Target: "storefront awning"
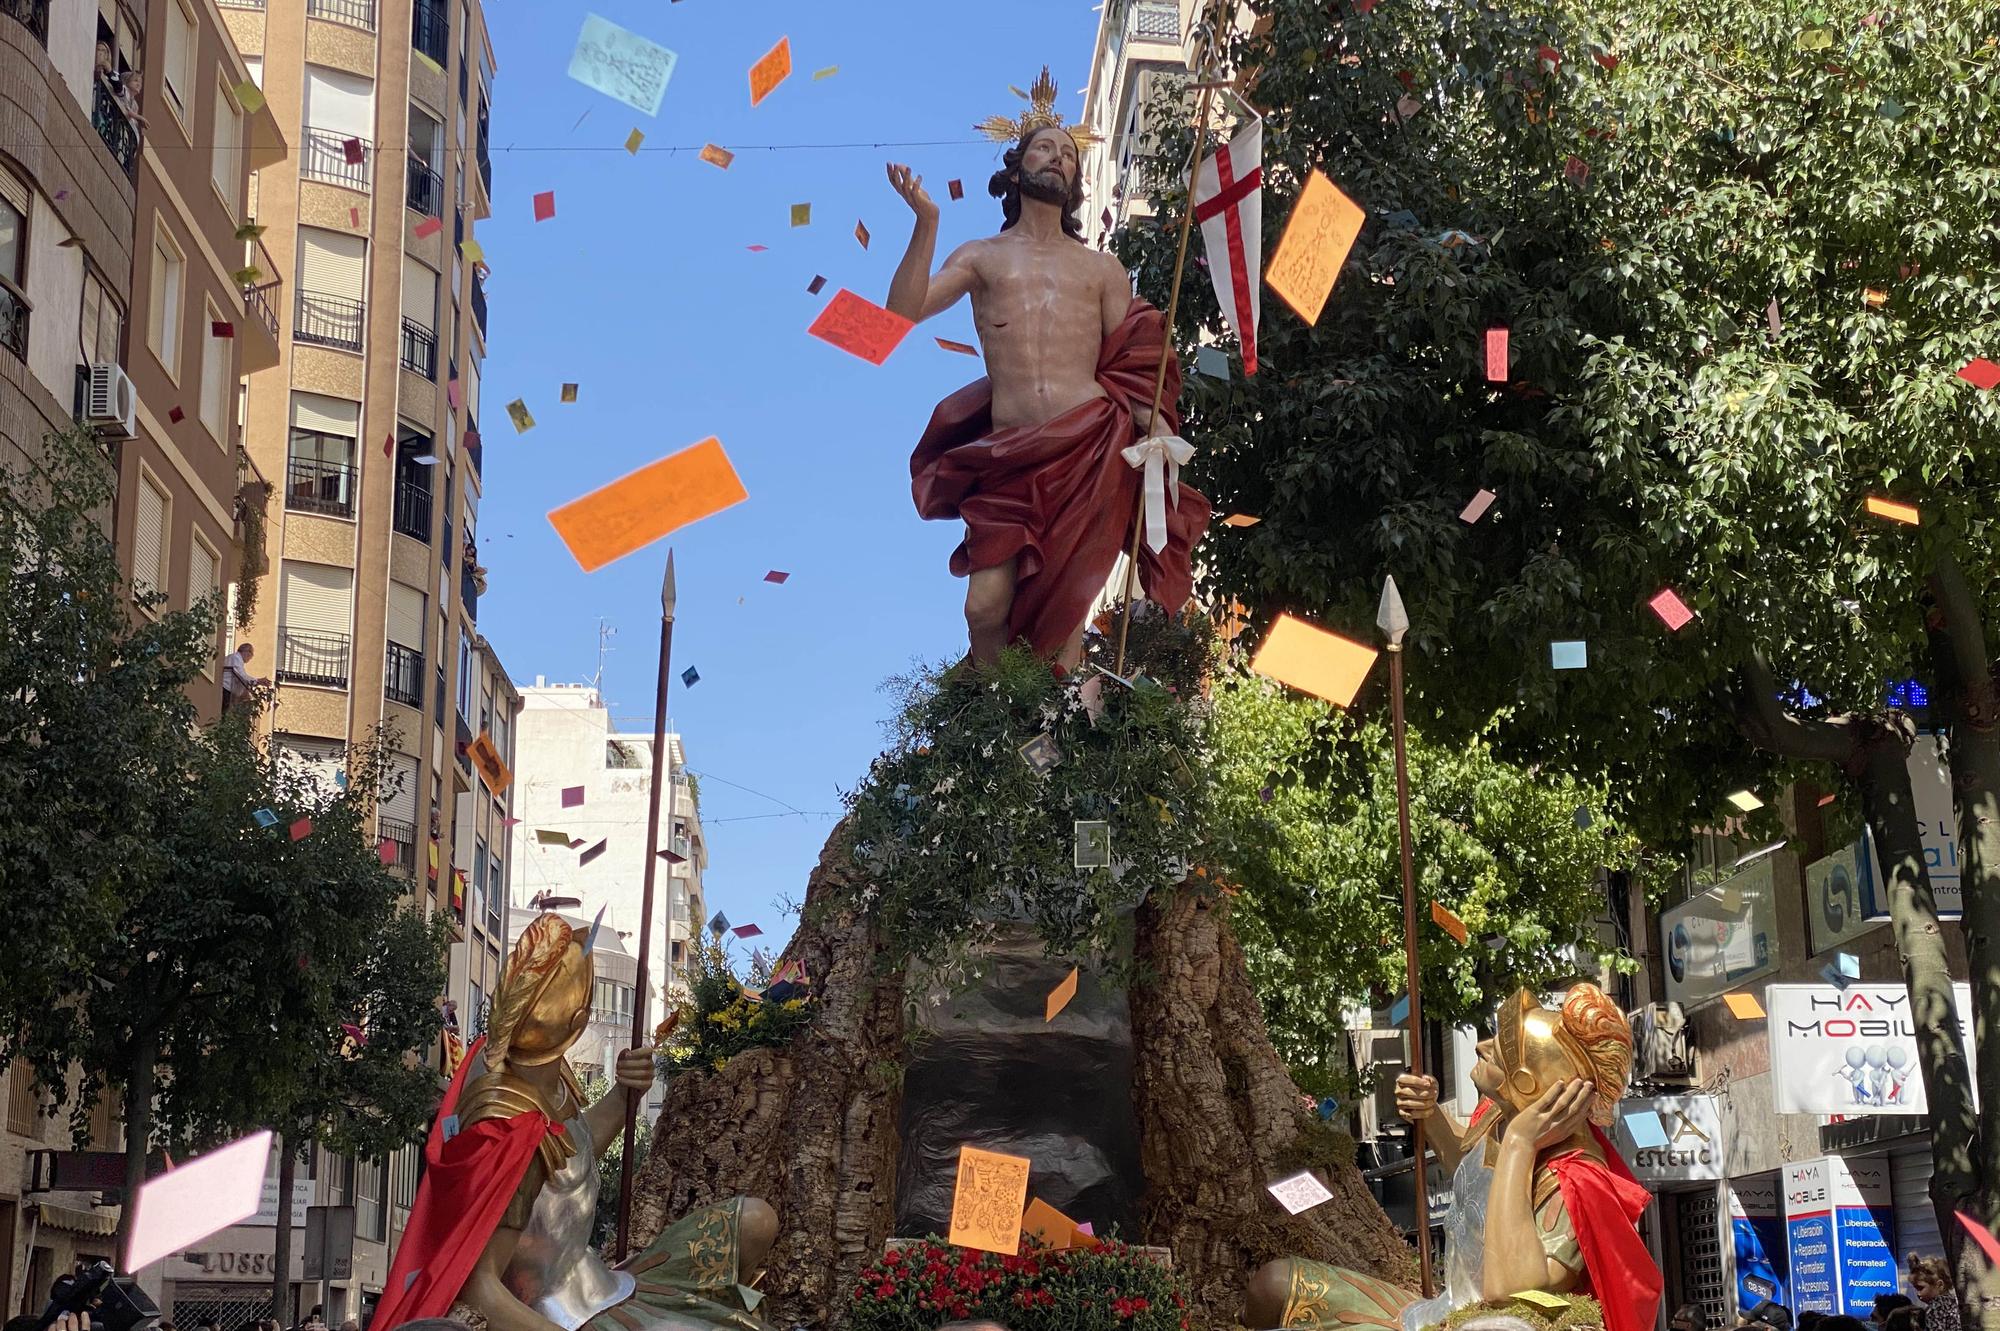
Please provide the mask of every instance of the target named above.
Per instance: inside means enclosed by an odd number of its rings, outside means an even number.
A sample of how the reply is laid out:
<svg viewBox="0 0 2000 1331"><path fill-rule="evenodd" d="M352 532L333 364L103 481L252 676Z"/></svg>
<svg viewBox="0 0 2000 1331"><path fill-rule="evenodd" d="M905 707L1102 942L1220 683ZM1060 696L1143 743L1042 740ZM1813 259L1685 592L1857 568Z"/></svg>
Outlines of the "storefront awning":
<svg viewBox="0 0 2000 1331"><path fill-rule="evenodd" d="M95 1211L66 1207L49 1203L39 1203L38 1210L40 1225L83 1235L108 1236L116 1232L119 1214L115 1208Z"/></svg>

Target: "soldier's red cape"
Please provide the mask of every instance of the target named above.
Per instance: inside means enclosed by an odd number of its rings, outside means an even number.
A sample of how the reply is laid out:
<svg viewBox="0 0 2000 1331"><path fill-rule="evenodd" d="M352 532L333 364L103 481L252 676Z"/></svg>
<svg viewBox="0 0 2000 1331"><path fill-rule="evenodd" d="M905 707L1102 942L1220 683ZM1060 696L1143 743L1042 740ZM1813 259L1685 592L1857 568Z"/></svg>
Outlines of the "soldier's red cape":
<svg viewBox="0 0 2000 1331"><path fill-rule="evenodd" d="M1086 617L1132 533L1143 476L1120 456L1137 439L1133 412L1150 408L1165 321L1151 304L1135 298L1123 322L1103 342L1095 377L1108 396L1081 405L1040 426L992 430L990 379L980 378L940 402L910 461L917 511L926 519L963 518L969 530L949 562L957 577L1019 559L1008 634L1044 656L1055 656ZM1141 577L1148 598L1174 612L1191 596L1191 550L1210 518L1209 501L1183 481L1177 504L1168 506L1169 541L1158 556L1140 544ZM1178 429L1179 364L1170 356L1162 410L1171 428Z"/></svg>
<svg viewBox="0 0 2000 1331"><path fill-rule="evenodd" d="M1602 1305L1607 1331L1651 1331L1663 1292L1663 1277L1638 1232L1637 1223L1651 1199L1652 1193L1636 1179L1613 1143L1593 1124L1590 1129L1608 1162L1603 1164L1578 1151L1550 1160L1585 1263L1584 1283L1577 1292L1590 1294ZM1483 1099L1469 1121L1476 1126L1493 1107L1493 1101Z"/></svg>
<svg viewBox="0 0 2000 1331"><path fill-rule="evenodd" d="M483 1035L468 1051L448 1085L425 1147L426 1169L369 1331L388 1331L411 1320L445 1316L498 1225L545 1135L563 1130L538 1111L483 1121L446 1138L445 1123L453 1115L468 1072L484 1048Z"/></svg>

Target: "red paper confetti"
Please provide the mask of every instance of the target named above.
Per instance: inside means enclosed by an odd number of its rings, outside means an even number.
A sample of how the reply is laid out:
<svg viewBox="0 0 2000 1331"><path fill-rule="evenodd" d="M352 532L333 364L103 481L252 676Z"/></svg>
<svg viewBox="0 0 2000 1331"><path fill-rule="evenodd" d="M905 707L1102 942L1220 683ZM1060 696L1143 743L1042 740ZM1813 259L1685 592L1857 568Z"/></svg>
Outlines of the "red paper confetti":
<svg viewBox="0 0 2000 1331"><path fill-rule="evenodd" d="M935 339L938 346L942 349L970 356L975 356L979 354L976 348L972 345L939 337Z"/></svg>
<svg viewBox="0 0 2000 1331"><path fill-rule="evenodd" d="M1596 54L1594 58L1607 72L1615 71L1621 62L1622 58L1616 54L1605 52Z"/></svg>
<svg viewBox="0 0 2000 1331"><path fill-rule="evenodd" d="M221 320L211 321L211 336L215 338L233 338L234 334L233 323Z"/></svg>
<svg viewBox="0 0 2000 1331"><path fill-rule="evenodd" d="M1571 155L1565 160L1564 177L1573 184L1581 185L1587 182L1590 170L1587 162L1579 156Z"/></svg>
<svg viewBox="0 0 2000 1331"><path fill-rule="evenodd" d="M789 576L788 572L776 570L771 570L764 575L764 582L782 585L787 581Z"/></svg>
<svg viewBox="0 0 2000 1331"><path fill-rule="evenodd" d="M827 284L827 278L822 275L815 275L807 289L810 294L819 294Z"/></svg>
<svg viewBox="0 0 2000 1331"><path fill-rule="evenodd" d="M963 200L964 195L963 182L958 179L948 180L948 189L950 198L955 201Z"/></svg>
<svg viewBox="0 0 2000 1331"><path fill-rule="evenodd" d="M1956 372L1958 376L1978 388L1984 390L1991 390L2000 385L2000 366L1988 359L1981 357L1973 360Z"/></svg>
<svg viewBox="0 0 2000 1331"><path fill-rule="evenodd" d="M353 165L359 165L364 161L365 151L360 139L354 136L343 141L341 146L346 163Z"/></svg>
<svg viewBox="0 0 2000 1331"><path fill-rule="evenodd" d="M433 217L424 217L414 229L414 235L418 238L426 238L439 232L442 228L442 223L440 219Z"/></svg>
<svg viewBox="0 0 2000 1331"><path fill-rule="evenodd" d="M361 225L360 216L358 207L351 206L349 210L351 227L359 229Z"/></svg>
<svg viewBox="0 0 2000 1331"><path fill-rule="evenodd" d="M1648 601L1649 608L1656 614L1670 631L1677 631L1694 618L1693 612L1673 590L1664 588Z"/></svg>
<svg viewBox="0 0 2000 1331"><path fill-rule="evenodd" d="M1459 515L1460 520L1468 525L1477 523L1485 514L1498 497L1495 492L1482 488L1471 499Z"/></svg>
<svg viewBox="0 0 2000 1331"><path fill-rule="evenodd" d="M302 817L290 824L289 831L290 839L294 842L300 841L311 834L313 830L313 820L309 817Z"/></svg>
<svg viewBox="0 0 2000 1331"><path fill-rule="evenodd" d="M808 330L810 334L878 366L882 365L914 325L911 321L880 307L843 288L826 306Z"/></svg>
<svg viewBox="0 0 2000 1331"><path fill-rule="evenodd" d="M1562 62L1562 55L1552 47L1545 44L1539 47L1537 54L1538 60L1549 67L1551 71L1559 70Z"/></svg>
<svg viewBox="0 0 2000 1331"><path fill-rule="evenodd" d="M381 864L387 866L395 862L398 854L397 845L393 840L384 837L378 844L378 857Z"/></svg>
<svg viewBox="0 0 2000 1331"><path fill-rule="evenodd" d="M588 864L603 854L608 845L608 839L600 841L583 852L579 857L578 863L579 867Z"/></svg>
<svg viewBox="0 0 2000 1331"><path fill-rule="evenodd" d="M581 785L562 788L560 795L561 807L565 809L582 806L586 800L586 788Z"/></svg>
<svg viewBox="0 0 2000 1331"><path fill-rule="evenodd" d="M533 213L535 221L539 222L549 220L555 216L555 196L553 191L544 191L533 195Z"/></svg>
<svg viewBox="0 0 2000 1331"><path fill-rule="evenodd" d="M383 454L385 458L389 458L393 455L394 439L394 435L390 434L385 436L383 448Z"/></svg>
<svg viewBox="0 0 2000 1331"><path fill-rule="evenodd" d="M751 244L746 247L749 252L756 253L762 253L767 251L768 247L761 244Z"/></svg>
<svg viewBox="0 0 2000 1331"><path fill-rule="evenodd" d="M1503 383L1507 381L1509 373L1509 330L1503 326L1486 329L1485 338L1486 366L1486 379L1491 382Z"/></svg>
<svg viewBox="0 0 2000 1331"><path fill-rule="evenodd" d="M1970 1235L1994 1264L2000 1267L2000 1243L1991 1232L1960 1209L1954 1213Z"/></svg>
<svg viewBox="0 0 2000 1331"><path fill-rule="evenodd" d="M177 405L169 410L169 419L171 423L179 423L185 419L185 411Z"/></svg>
<svg viewBox="0 0 2000 1331"><path fill-rule="evenodd" d="M748 939L762 935L761 927L754 924L748 924L735 927L731 932L740 939Z"/></svg>

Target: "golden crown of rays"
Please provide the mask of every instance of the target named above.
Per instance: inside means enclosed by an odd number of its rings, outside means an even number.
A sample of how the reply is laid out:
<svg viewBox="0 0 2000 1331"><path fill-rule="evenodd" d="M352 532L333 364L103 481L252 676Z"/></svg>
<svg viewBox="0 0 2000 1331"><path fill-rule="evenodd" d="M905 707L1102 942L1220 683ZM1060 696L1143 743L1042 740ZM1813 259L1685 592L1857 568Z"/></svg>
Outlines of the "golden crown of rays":
<svg viewBox="0 0 2000 1331"><path fill-rule="evenodd" d="M1010 85L1010 91L1029 104L1029 109L1017 117L993 115L973 127L995 142L1010 144L1018 141L1039 128L1056 127L1065 129L1080 149L1087 148L1100 141L1100 137L1082 125L1067 125L1055 106L1058 89L1046 65L1028 91Z"/></svg>

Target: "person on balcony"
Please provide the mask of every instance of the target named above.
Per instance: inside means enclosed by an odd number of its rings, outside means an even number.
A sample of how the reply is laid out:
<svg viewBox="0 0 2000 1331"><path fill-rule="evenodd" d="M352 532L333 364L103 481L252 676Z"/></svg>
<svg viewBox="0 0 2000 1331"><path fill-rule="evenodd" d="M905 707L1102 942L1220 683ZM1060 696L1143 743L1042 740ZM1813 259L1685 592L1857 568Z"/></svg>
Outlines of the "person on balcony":
<svg viewBox="0 0 2000 1331"><path fill-rule="evenodd" d="M223 664L223 710L226 714L237 705L252 699L258 689L268 687L270 683L269 678L251 677L247 667L254 654L254 644L245 641L226 657Z"/></svg>

